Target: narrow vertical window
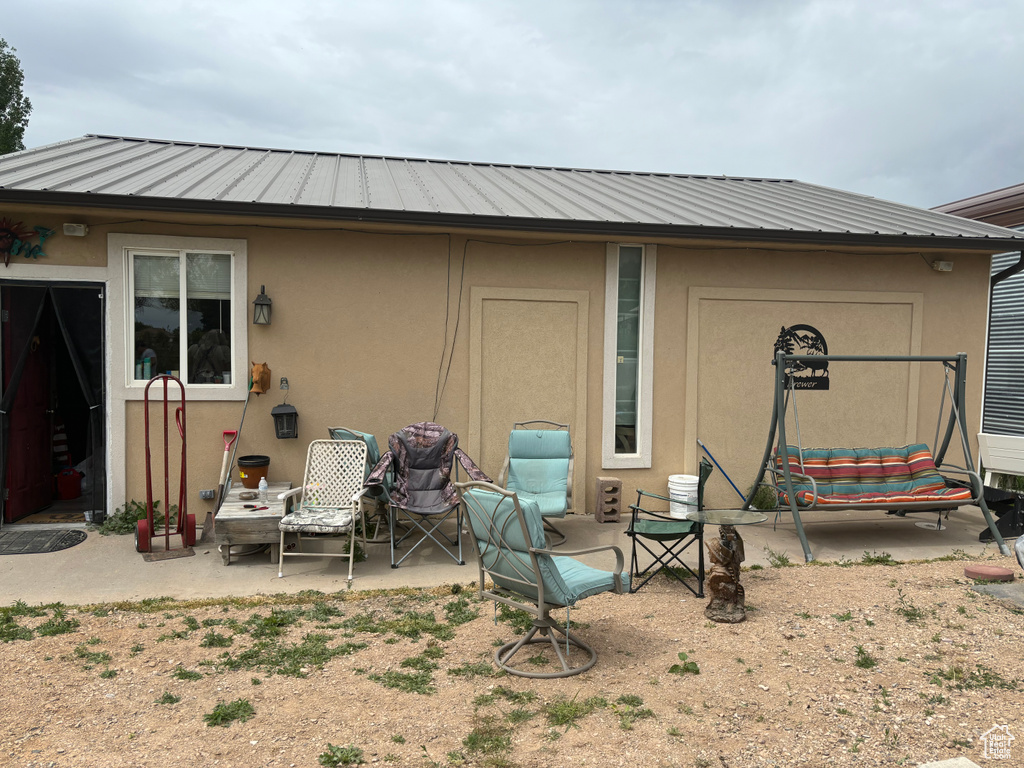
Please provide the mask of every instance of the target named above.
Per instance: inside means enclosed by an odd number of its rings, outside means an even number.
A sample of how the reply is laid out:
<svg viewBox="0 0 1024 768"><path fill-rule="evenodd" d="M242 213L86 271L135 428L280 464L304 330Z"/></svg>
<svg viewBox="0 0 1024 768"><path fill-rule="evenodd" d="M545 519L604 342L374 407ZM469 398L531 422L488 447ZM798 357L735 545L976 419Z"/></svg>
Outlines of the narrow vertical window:
<svg viewBox="0 0 1024 768"><path fill-rule="evenodd" d="M638 421L637 397L639 380L640 326L643 274L643 248L638 246L623 246L619 248L618 269L617 330L615 387L616 395L615 436L614 450L616 454L634 454L638 453L636 429Z"/></svg>
<svg viewBox="0 0 1024 768"><path fill-rule="evenodd" d="M602 441L602 467L649 467L651 463L651 404L652 400L654 283L656 272L654 245L610 244L607 249L603 436Z"/></svg>
<svg viewBox="0 0 1024 768"><path fill-rule="evenodd" d="M180 369L180 320L181 316L180 285L180 261L177 255L169 256L145 254L134 254L133 259L134 291L134 380L147 380L153 376L170 371L177 376Z"/></svg>

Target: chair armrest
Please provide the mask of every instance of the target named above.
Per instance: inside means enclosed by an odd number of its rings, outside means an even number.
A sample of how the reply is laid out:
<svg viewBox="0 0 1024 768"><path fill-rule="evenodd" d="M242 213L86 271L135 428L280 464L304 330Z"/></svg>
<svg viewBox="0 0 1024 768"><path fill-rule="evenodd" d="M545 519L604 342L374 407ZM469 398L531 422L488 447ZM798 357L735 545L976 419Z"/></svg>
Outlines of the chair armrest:
<svg viewBox="0 0 1024 768"><path fill-rule="evenodd" d="M984 484L979 473L959 466L945 464L937 470L941 473L946 472L953 474L959 474L966 475L971 483L973 496L972 503L976 504L980 501L984 494Z"/></svg>
<svg viewBox="0 0 1024 768"><path fill-rule="evenodd" d="M507 488L507 482L510 465L510 456L506 455L496 484L504 489Z"/></svg>
<svg viewBox="0 0 1024 768"><path fill-rule="evenodd" d="M815 509L819 495L817 489L817 484L814 478L810 476L796 472L791 469L790 472L791 477L802 478L810 482L811 487L812 499L810 504L802 509L802 511L809 511ZM782 487L779 482L779 476L784 476L784 472L767 466L765 470L771 473L776 477L775 487L781 489ZM796 499L791 499L791 504L796 504Z"/></svg>
<svg viewBox="0 0 1024 768"><path fill-rule="evenodd" d="M552 556L573 556L593 553L605 551L613 551L616 556L616 562L615 569L611 572L614 578L616 593L621 594L625 592L622 579L622 575L624 568L624 557L620 548L614 545L604 545L584 549L569 551L556 551L549 549L535 548L531 547L530 552L537 554L544 554Z"/></svg>
<svg viewBox="0 0 1024 768"><path fill-rule="evenodd" d="M278 500L283 501L291 497L301 494L303 489L300 485L300 487L290 489L278 495L277 498Z"/></svg>
<svg viewBox="0 0 1024 768"><path fill-rule="evenodd" d="M549 555L554 556L574 556L599 552L604 551L613 551L616 555L616 571L621 572L624 566L624 557L620 547L613 545L602 545L581 550L563 551L557 551L545 548L529 548L532 553Z"/></svg>
<svg viewBox="0 0 1024 768"><path fill-rule="evenodd" d="M373 489L365 487L359 491L352 496L351 501L352 506L355 507L361 497L367 496L371 494Z"/></svg>

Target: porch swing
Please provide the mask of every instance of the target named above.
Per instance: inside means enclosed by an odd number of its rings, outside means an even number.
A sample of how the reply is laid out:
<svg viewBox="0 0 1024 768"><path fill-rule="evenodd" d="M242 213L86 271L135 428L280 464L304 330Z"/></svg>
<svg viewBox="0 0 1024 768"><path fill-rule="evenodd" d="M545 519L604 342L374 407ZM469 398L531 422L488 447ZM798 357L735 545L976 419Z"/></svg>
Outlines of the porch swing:
<svg viewBox="0 0 1024 768"><path fill-rule="evenodd" d="M774 359L775 377L773 412L767 443L756 479L741 508L750 509L755 495L764 486L772 488L778 500L778 516L787 506L791 512L806 561L813 561L800 513L819 510L883 510L901 515L909 511L935 511L939 514L968 504L980 507L992 535L1004 556L1010 553L984 500L984 487L972 460L964 412L966 381L966 353L949 356L867 356L786 354L780 350ZM944 383L933 447L921 442L900 447L815 449L802 447L796 399L796 370L826 368L832 362L942 363ZM955 428L958 434L966 468L943 464ZM797 439L796 444L787 442L786 413L792 400ZM947 394L951 406L943 433L942 426ZM967 482L946 479L942 473L966 476Z"/></svg>

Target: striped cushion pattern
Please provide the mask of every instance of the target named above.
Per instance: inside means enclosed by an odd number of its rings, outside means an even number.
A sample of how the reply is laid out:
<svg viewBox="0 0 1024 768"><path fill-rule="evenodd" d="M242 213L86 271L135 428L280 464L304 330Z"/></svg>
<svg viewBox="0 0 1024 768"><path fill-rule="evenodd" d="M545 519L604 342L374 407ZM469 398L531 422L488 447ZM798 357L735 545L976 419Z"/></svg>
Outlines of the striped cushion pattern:
<svg viewBox="0 0 1024 768"><path fill-rule="evenodd" d="M817 484L818 505L875 505L933 501L945 505L971 499L973 495L970 488L948 488L938 471L927 444L919 443L901 447L805 449L801 452L796 446L786 446L791 469L814 478ZM794 482L797 504L805 506L812 504L813 494L809 483ZM776 469L782 470L782 457L778 454L775 458ZM789 505L788 495L782 490L779 501Z"/></svg>

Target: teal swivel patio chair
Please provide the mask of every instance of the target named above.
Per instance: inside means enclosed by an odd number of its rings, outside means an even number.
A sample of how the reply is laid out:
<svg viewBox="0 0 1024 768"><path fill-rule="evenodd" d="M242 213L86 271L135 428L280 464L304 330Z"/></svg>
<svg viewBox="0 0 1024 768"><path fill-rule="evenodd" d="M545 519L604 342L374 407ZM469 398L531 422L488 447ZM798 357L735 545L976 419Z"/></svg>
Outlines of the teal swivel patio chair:
<svg viewBox="0 0 1024 768"><path fill-rule="evenodd" d="M390 496L393 485L390 477L386 477L381 484L373 486L368 494L361 500L364 507L362 519L367 531L367 543L388 543L390 539L388 531ZM372 469L381 460L381 453L375 435L344 427L327 427L331 440L362 440L366 445L367 451L364 481Z"/></svg>
<svg viewBox="0 0 1024 768"><path fill-rule="evenodd" d="M624 556L618 547L607 545L582 550L557 552L548 548L540 509L536 501L519 498L517 494L489 482L455 483L463 502L472 544L479 565L479 596L530 613L534 617L531 628L523 637L504 644L493 655L499 669L518 676L540 678L566 677L584 672L596 664L597 652L570 630L569 610L584 598L606 592L625 593L623 576ZM587 566L571 556L611 550L616 556L615 571L607 571ZM513 659L521 649L540 644L538 649L555 671L545 671L537 667L537 656L530 656L530 670L513 666ZM565 626L550 617L550 611L563 608L567 610Z"/></svg>
<svg viewBox="0 0 1024 768"><path fill-rule="evenodd" d="M565 534L552 523L552 519L565 517L567 512L572 509L572 495L574 456L569 425L545 420L515 422L509 438L507 455L499 477L499 485L517 494L521 500L532 500L538 505L545 529L550 534L552 546L561 545L566 539ZM545 428L534 428L544 424Z"/></svg>

